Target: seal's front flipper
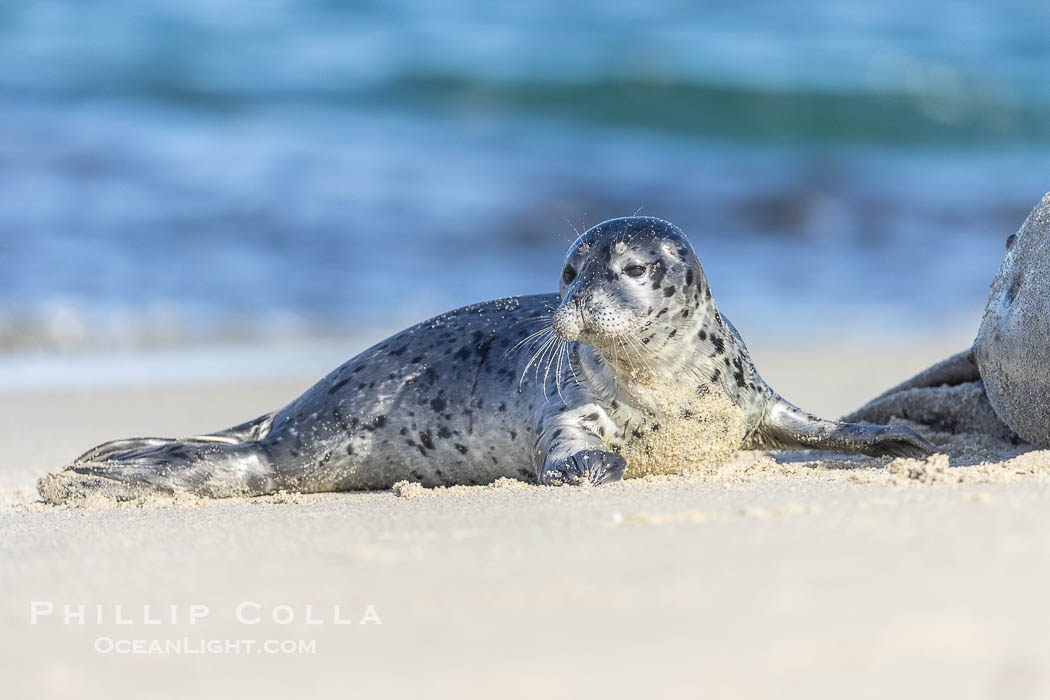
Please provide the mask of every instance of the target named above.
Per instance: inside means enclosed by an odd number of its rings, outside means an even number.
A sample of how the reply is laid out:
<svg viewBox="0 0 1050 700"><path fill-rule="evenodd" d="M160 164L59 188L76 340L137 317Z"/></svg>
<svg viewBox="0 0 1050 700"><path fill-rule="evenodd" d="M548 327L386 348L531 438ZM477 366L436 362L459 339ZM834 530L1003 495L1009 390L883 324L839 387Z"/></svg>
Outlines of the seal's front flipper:
<svg viewBox="0 0 1050 700"><path fill-rule="evenodd" d="M545 416L540 426L538 447L545 456L544 463L538 467L538 480L540 484L551 485L587 484L598 485L621 480L626 470L626 461L622 456L607 449L597 428L604 420L613 425L602 407L594 404L588 404L569 411L553 412Z"/></svg>
<svg viewBox="0 0 1050 700"><path fill-rule="evenodd" d="M568 457L548 465L541 474L540 483L547 485L577 484L582 482L589 483L595 486L622 480L626 467L626 460L616 453L603 450L592 449L580 451Z"/></svg>
<svg viewBox="0 0 1050 700"><path fill-rule="evenodd" d="M924 457L936 452L936 447L909 428L903 426L869 425L831 421L818 418L779 398L766 412L758 428L749 438L745 446L749 448L782 449L799 448L863 454L874 456Z"/></svg>
<svg viewBox="0 0 1050 700"><path fill-rule="evenodd" d="M140 446L127 449L99 450L100 458L94 461L80 460L59 474L46 476L38 484L38 492L45 501L57 503L73 500L83 492L99 493L122 501L147 493L184 493L212 497L248 496L272 493L277 490L276 472L265 449L258 443L236 444L192 439L155 444L151 438L138 441ZM137 441L123 441L122 446Z"/></svg>

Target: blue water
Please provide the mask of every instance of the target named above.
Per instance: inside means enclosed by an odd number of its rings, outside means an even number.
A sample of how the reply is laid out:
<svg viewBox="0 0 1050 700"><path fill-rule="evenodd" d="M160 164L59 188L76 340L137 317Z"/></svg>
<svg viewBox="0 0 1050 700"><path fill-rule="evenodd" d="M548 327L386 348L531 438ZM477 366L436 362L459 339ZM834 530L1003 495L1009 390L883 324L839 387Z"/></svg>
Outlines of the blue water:
<svg viewBox="0 0 1050 700"><path fill-rule="evenodd" d="M587 225L637 211L670 219L689 232L723 308L743 331L809 328L878 335L901 323L925 331L976 322L1008 236L1050 184L1050 6L1045 2L751 2L732 8L660 0L630 6L603 2L290 2L256 0L100 1L90 2L0 2L0 349L107 348L217 340L336 335L405 323L484 298L554 290L564 248Z"/></svg>

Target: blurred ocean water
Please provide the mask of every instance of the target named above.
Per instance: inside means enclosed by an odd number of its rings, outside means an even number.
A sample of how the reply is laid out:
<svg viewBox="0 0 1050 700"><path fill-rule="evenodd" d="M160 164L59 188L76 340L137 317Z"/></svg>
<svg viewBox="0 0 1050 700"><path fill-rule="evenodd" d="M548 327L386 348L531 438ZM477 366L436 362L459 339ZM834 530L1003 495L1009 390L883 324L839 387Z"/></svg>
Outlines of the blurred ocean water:
<svg viewBox="0 0 1050 700"><path fill-rule="evenodd" d="M401 325L474 300L555 289L563 252L578 231L611 217L641 212L673 220L689 233L722 306L746 335L759 329L888 334L898 329L928 331L976 322L1008 236L1050 184L1050 6L1046 2L752 2L730 7L659 0L633 6L601 2L306 2L254 0L45 1L0 3L0 351L119 347L226 340L342 335Z"/></svg>

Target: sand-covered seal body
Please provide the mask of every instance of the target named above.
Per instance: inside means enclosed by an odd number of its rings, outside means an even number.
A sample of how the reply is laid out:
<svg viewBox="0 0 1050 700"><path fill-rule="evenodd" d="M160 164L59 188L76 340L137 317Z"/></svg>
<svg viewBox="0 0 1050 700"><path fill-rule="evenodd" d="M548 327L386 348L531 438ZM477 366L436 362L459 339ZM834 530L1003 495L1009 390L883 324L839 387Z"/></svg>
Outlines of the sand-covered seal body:
<svg viewBox="0 0 1050 700"><path fill-rule="evenodd" d="M894 387L851 414L847 419L885 421L898 416L953 432L977 432L1007 439L1018 438L1044 448L1050 448L1050 193L1045 194L1018 231L1007 239L1007 251L992 285L982 322L973 346Z"/></svg>
<svg viewBox="0 0 1050 700"><path fill-rule="evenodd" d="M684 234L670 223L647 217L632 217L601 223L580 237L565 256L559 294L510 298L465 307L414 326L349 360L283 409L227 431L181 440L143 438L106 443L85 454L62 476L66 480L216 496L271 493L282 488L307 492L386 488L403 479L428 485L488 483L502 476L547 483L589 482L596 484L656 471L676 471L718 462L740 447L805 448L911 456L928 454L933 447L907 428L843 424L819 419L781 399L760 377L739 334L717 307L698 259ZM51 476L40 483L45 498L60 499L64 481Z"/></svg>

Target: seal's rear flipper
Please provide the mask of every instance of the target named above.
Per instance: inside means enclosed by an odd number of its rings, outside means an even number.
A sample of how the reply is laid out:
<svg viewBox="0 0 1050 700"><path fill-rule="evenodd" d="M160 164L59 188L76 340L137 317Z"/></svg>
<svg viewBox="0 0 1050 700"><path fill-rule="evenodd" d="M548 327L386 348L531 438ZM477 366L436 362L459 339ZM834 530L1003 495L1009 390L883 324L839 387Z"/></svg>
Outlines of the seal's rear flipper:
<svg viewBox="0 0 1050 700"><path fill-rule="evenodd" d="M117 500L129 500L149 493L171 494L184 493L212 497L248 496L270 493L277 491L276 472L264 447L256 442L232 444L203 437L162 441L155 438L138 439L108 443L88 453L63 472L45 477L38 482L38 491L45 502L64 503L86 494L98 494ZM84 459L95 454L95 459Z"/></svg>
<svg viewBox="0 0 1050 700"><path fill-rule="evenodd" d="M241 444L259 440L266 436L272 424L274 413L269 413L252 420L225 430L184 439L187 442L210 442L230 444ZM74 466L83 464L108 460L120 453L143 448L160 446L181 441L171 438L144 437L110 441L99 445L82 454L73 461Z"/></svg>
<svg viewBox="0 0 1050 700"><path fill-rule="evenodd" d="M103 461L115 454L142 448L167 444L178 441L176 439L168 438L144 437L110 441L99 445L89 450L76 458L72 464L77 465Z"/></svg>
<svg viewBox="0 0 1050 700"><path fill-rule="evenodd" d="M974 355L973 347L956 354L920 372L911 378L895 386L876 397L871 403L878 401L893 394L912 389L927 387L936 387L944 385L953 386L969 382L980 381L981 377Z"/></svg>
<svg viewBox="0 0 1050 700"><path fill-rule="evenodd" d="M999 419L989 401L971 348L934 365L882 394L842 419L853 422L887 423L894 417L929 426L936 430L954 433L981 433L1005 440L1016 441L1016 434Z"/></svg>
<svg viewBox="0 0 1050 700"><path fill-rule="evenodd" d="M929 426L935 430L952 433L973 433L984 434L1008 441L1014 441L1018 439L1012 430L999 419L986 394L982 381L973 381L951 386L947 385L910 388L888 394L873 400L860 409L845 417L845 420L884 423L896 418Z"/></svg>
<svg viewBox="0 0 1050 700"><path fill-rule="evenodd" d="M766 411L758 428L745 446L750 448L781 449L801 448L851 453L860 453L873 456L924 457L937 451L935 446L910 429L903 426L869 425L831 421L818 418L780 398Z"/></svg>

